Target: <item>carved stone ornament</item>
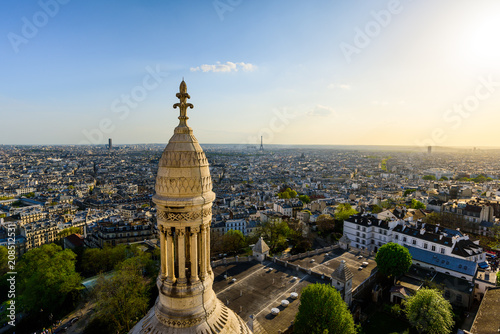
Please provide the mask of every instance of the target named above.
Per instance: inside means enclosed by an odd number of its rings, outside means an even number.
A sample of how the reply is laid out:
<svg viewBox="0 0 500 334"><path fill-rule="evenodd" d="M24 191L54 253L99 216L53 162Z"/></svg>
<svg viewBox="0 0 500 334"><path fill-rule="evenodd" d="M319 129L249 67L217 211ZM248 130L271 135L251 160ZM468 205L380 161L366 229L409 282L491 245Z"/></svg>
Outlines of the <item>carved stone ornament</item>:
<svg viewBox="0 0 500 334"><path fill-rule="evenodd" d="M157 214L157 218L163 221L189 221L196 220L202 217L203 218L207 217L212 215L212 210L213 209L210 208L206 209L202 209L202 211L186 212L181 213L173 212L158 211Z"/></svg>
<svg viewBox="0 0 500 334"><path fill-rule="evenodd" d="M200 323L206 319L210 317L211 314L215 311L216 307L216 304L210 311L203 315L203 316L192 319L180 319L168 318L164 316L158 311L156 307L155 308L155 314L158 320L164 324L170 327L178 327L182 328L194 326Z"/></svg>

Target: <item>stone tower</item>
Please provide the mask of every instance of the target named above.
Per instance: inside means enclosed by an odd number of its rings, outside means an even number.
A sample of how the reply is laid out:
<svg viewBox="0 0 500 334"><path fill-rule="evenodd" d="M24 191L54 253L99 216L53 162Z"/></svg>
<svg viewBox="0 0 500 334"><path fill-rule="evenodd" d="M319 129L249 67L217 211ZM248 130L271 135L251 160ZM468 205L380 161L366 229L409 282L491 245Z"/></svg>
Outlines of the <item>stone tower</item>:
<svg viewBox="0 0 500 334"><path fill-rule="evenodd" d="M352 284L353 274L347 266L345 260L341 260L338 268L333 272L332 277L332 286L338 290L342 291L343 298L347 305L351 307L352 299Z"/></svg>
<svg viewBox="0 0 500 334"><path fill-rule="evenodd" d="M186 84L183 80L180 85L180 92L175 95L181 101L173 106L180 109L179 124L160 158L153 201L156 205L158 226L160 235L161 259L161 268L157 280L159 295L155 305L141 321L132 329L131 333L201 333L205 334L220 333L250 333L249 329L240 317L222 303L216 296L212 288L214 276L210 264L210 225L212 217L212 203L215 199L209 169L209 165L204 153L187 122L186 110L194 106L186 101L189 97Z"/></svg>

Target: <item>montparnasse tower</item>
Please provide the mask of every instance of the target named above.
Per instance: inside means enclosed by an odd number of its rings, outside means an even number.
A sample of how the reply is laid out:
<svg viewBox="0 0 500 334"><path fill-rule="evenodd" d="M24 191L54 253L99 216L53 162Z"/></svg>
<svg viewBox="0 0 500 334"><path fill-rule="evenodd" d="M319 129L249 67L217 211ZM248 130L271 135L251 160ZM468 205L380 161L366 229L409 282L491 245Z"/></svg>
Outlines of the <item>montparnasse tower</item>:
<svg viewBox="0 0 500 334"><path fill-rule="evenodd" d="M210 227L212 216L212 204L215 198L207 159L192 130L187 124L186 110L194 106L186 100L191 98L187 91L186 83L182 80L179 93L175 96L181 100L172 107L180 109L179 124L164 151L159 162L153 201L156 205L158 227L160 235L161 267L157 280L159 295L155 305L141 321L132 329L131 333L201 333L205 334L222 333L252 333L240 317L222 303L216 296L212 288L214 276L210 264Z"/></svg>

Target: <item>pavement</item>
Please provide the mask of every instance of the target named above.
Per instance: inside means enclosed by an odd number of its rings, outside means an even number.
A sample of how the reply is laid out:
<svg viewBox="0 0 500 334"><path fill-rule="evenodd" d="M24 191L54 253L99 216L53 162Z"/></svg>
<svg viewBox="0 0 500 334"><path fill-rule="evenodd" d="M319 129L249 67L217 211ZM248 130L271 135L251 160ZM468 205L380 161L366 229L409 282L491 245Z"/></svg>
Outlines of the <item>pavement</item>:
<svg viewBox="0 0 500 334"><path fill-rule="evenodd" d="M273 263L271 260L260 263L253 261L217 267L213 268L215 278L213 287L219 299L240 316L247 323L250 315L254 315L254 332L259 334L284 332L292 324L300 303L299 299L294 300L289 295L294 292L300 293L305 286L317 282L324 283L328 281ZM345 260L347 267L354 273L353 284L353 289L370 276L376 265L373 257L365 253L361 253L356 250L347 252L341 250L337 250L300 259L290 262L323 273L328 278L339 265L341 260ZM278 308L281 312L276 316L271 314L271 308ZM280 305L282 300L288 300L290 304L286 308ZM368 262L367 267L361 264ZM233 284L232 278L237 279ZM223 277L227 274L227 279Z"/></svg>

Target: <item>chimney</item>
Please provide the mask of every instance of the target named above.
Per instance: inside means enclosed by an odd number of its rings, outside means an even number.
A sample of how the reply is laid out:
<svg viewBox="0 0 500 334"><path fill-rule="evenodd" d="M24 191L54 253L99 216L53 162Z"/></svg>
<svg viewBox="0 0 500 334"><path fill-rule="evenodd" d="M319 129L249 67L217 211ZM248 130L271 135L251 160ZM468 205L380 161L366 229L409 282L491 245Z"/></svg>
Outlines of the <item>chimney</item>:
<svg viewBox="0 0 500 334"><path fill-rule="evenodd" d="M440 241L441 239L442 241L443 236L441 233L439 236Z"/></svg>
<svg viewBox="0 0 500 334"><path fill-rule="evenodd" d="M345 260L341 260L340 264L337 270L343 270L346 262Z"/></svg>

